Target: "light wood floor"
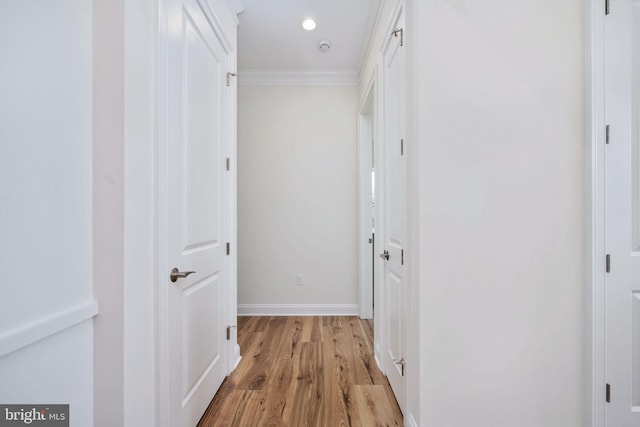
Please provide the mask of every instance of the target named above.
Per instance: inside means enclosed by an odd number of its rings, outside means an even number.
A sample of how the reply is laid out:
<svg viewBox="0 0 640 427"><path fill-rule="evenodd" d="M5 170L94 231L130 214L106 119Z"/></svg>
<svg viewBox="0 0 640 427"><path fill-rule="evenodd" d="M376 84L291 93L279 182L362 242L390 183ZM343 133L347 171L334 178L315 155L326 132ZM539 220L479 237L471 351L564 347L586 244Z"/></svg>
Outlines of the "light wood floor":
<svg viewBox="0 0 640 427"><path fill-rule="evenodd" d="M362 321L357 317L241 317L238 321L238 340L241 350L242 360L236 370L225 381L200 421L198 427L224 426L255 427L262 426L317 427L362 426L403 426L402 415L387 380L378 369L372 351L372 327L370 322Z"/></svg>

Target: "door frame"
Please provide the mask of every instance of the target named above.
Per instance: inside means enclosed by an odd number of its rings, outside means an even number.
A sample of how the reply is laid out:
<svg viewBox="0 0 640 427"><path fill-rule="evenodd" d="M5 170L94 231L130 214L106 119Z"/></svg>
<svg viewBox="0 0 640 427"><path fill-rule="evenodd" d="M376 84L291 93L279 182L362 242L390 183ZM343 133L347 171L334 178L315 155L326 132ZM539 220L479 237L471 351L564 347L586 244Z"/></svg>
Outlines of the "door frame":
<svg viewBox="0 0 640 427"><path fill-rule="evenodd" d="M373 225L371 207L372 203L371 172L371 164L370 160L377 140L375 117L375 72L366 86L365 94L360 104L358 116L358 247L359 255L358 259L359 283L359 309L360 317L364 319L374 319L374 294L372 285L374 280L372 255L374 250L373 243L369 243L368 239L370 238Z"/></svg>
<svg viewBox="0 0 640 427"><path fill-rule="evenodd" d="M360 103L358 117L358 252L359 290L359 312L361 318L374 318L374 338L373 347L375 360L380 370L385 373L386 332L383 326L385 302L384 297L384 288L379 284L371 289L369 281L382 276L383 271L380 263L375 255L381 252L379 238L374 239L373 246L369 245L368 240L371 228L371 195L370 156L374 154L375 184L375 201L376 235L380 236L384 230L382 205L380 201L383 199L382 186L384 182L383 165L381 154L383 147L379 140L383 129L382 110L380 99L381 82L379 78L381 66L377 62L371 74L365 82L361 82L361 87L365 87ZM364 125L369 127L366 133L362 131ZM371 120L370 124L365 124L362 120ZM373 136L373 145L368 137ZM366 118L362 116L371 116Z"/></svg>
<svg viewBox="0 0 640 427"><path fill-rule="evenodd" d="M382 51L377 51L376 56L376 63L371 78L374 86L374 106L376 119L374 132L377 137L374 141L374 167L376 172L375 183L375 195L376 237L374 241L374 264L373 268L374 276L379 278L379 286L375 287L374 326L374 356L379 369L386 377L387 353L388 339L386 325L386 306L384 278L384 263L377 255L384 251L383 238L386 232L385 225L384 203L385 199L385 145L382 137L385 131L384 100L384 81L382 77L384 70Z"/></svg>
<svg viewBox="0 0 640 427"><path fill-rule="evenodd" d="M604 45L605 0L592 0L585 3L585 139L585 169L586 173L585 210L585 276L586 280L585 295L585 381L585 424L594 427L605 427L605 400L605 319L605 206L605 115L604 102L605 98Z"/></svg>
<svg viewBox="0 0 640 427"><path fill-rule="evenodd" d="M231 249L227 261L227 281L229 287L227 291L227 323L230 327L230 341L228 341L227 368L228 375L237 367L241 360L240 349L237 339L237 250L237 165L237 79L231 79L230 82L227 107L230 111L228 118L228 138L226 152L229 157L228 186L227 190L228 200L228 207L227 234ZM237 75L237 41L235 47L231 45L231 51L229 55L231 72ZM238 17L234 14L236 26L239 24Z"/></svg>

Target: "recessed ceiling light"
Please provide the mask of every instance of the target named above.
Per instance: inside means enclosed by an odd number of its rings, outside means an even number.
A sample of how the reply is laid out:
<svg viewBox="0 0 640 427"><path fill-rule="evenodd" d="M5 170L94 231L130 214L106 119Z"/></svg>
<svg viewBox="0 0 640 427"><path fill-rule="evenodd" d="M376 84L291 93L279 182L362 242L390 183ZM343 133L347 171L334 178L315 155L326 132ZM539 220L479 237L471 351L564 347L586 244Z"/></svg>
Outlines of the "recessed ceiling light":
<svg viewBox="0 0 640 427"><path fill-rule="evenodd" d="M316 23L313 19L309 18L303 21L302 26L305 30L310 31L314 30L316 27Z"/></svg>

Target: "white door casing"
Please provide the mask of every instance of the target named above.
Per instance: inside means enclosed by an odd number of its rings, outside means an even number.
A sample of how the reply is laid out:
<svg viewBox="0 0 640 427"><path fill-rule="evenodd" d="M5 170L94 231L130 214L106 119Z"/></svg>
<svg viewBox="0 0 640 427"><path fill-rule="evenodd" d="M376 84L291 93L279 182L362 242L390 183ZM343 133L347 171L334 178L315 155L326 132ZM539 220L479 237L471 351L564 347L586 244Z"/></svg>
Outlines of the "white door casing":
<svg viewBox="0 0 640 427"><path fill-rule="evenodd" d="M364 319L373 319L374 290L373 257L374 250L373 239L373 198L372 194L373 186L372 176L374 145L374 78L369 84L366 96L360 107L358 118L358 194L358 219L359 273L360 317Z"/></svg>
<svg viewBox="0 0 640 427"><path fill-rule="evenodd" d="M229 135L229 101L226 81L231 51L206 2L195 0L166 0L167 45L166 100L160 102L161 110L165 107L166 161L161 163L160 177L166 180L166 194L161 184L160 196L166 206L166 231L160 235L166 237L166 258L161 256L160 266L166 269L160 278L159 285L166 287L166 298L160 305L160 327L167 335L161 336L160 367L165 367L166 389L161 399L168 403L163 417L171 427L194 426L202 415L228 371L227 359L229 352L225 335L228 280L226 245L228 238L228 192L229 178L225 167ZM174 282L169 280L170 270L175 267L182 272L196 272Z"/></svg>
<svg viewBox="0 0 640 427"><path fill-rule="evenodd" d="M606 425L611 427L640 426L640 0L610 0L610 12L605 21L605 120L608 125L609 143L606 147L605 165L605 247L610 261L605 280L605 340L606 352L605 371L606 382L610 387L610 398L606 405Z"/></svg>
<svg viewBox="0 0 640 427"><path fill-rule="evenodd" d="M388 253L388 258L385 262L384 274L386 334L387 338L386 373L401 408L404 412L405 394L404 370L406 317L407 313L404 253L406 238L406 171L404 151L404 70L405 70L402 28L403 18L400 12L395 23L394 30L399 30L390 35L383 53L383 83L384 159L383 240L383 247Z"/></svg>

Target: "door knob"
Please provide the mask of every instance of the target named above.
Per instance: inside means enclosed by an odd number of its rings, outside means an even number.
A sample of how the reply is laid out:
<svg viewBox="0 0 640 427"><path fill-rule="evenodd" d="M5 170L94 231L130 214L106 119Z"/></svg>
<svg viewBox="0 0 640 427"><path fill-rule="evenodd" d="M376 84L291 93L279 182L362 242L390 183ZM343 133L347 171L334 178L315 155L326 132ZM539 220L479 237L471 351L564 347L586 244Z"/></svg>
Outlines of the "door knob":
<svg viewBox="0 0 640 427"><path fill-rule="evenodd" d="M173 268L170 275L171 282L175 282L180 278L185 278L191 274L195 273L197 272L193 271L180 272L177 268Z"/></svg>
<svg viewBox="0 0 640 427"><path fill-rule="evenodd" d="M384 250L384 252L378 256L384 260L389 260L389 254L388 250Z"/></svg>

